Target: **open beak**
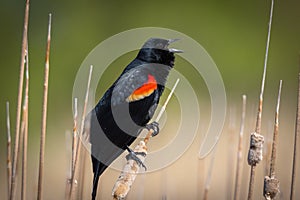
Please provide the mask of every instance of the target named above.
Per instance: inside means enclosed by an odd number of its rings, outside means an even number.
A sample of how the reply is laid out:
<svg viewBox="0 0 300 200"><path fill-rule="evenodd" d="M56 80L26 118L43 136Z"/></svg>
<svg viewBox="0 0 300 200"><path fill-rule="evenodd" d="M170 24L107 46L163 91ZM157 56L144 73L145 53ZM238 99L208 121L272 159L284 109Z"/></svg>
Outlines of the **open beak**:
<svg viewBox="0 0 300 200"><path fill-rule="evenodd" d="M173 53L182 53L185 51L177 49L173 48L169 48L169 51ZM175 38L177 39L169 39L168 41L168 45L170 45L170 44L180 40L181 39Z"/></svg>
<svg viewBox="0 0 300 200"><path fill-rule="evenodd" d="M169 48L169 51L175 53L183 53L185 51L177 49L173 48Z"/></svg>

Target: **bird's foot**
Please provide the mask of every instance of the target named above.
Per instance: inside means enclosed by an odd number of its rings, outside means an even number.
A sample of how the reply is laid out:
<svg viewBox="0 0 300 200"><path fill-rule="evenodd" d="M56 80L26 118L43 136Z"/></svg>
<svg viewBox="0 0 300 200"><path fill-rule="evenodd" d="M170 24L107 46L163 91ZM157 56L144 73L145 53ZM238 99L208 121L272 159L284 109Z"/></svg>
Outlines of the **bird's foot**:
<svg viewBox="0 0 300 200"><path fill-rule="evenodd" d="M146 125L145 128L148 129L149 132L152 128L153 131L152 136L153 137L155 136L158 135L159 131L159 126L158 122L155 121L151 123Z"/></svg>
<svg viewBox="0 0 300 200"><path fill-rule="evenodd" d="M130 154L126 155L126 159L128 160L132 159L131 160L137 161L135 162L140 166L142 166L145 170L146 171L147 171L147 167L145 165L140 159L137 155L141 155L145 157L147 155L143 152L135 152L127 146L126 148L129 153Z"/></svg>

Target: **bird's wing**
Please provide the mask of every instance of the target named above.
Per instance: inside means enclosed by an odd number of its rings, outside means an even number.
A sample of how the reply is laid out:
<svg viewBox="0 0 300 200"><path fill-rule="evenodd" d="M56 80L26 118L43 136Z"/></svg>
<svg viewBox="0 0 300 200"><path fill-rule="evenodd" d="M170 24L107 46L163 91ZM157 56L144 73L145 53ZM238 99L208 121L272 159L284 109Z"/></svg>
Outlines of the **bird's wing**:
<svg viewBox="0 0 300 200"><path fill-rule="evenodd" d="M154 70L152 66L151 68L151 64L145 64L132 69L123 74L122 75L118 80L115 85L113 91L111 100L112 106L114 106L122 103L126 103L132 102L143 99L144 98L152 94L157 88L157 81L154 75Z"/></svg>

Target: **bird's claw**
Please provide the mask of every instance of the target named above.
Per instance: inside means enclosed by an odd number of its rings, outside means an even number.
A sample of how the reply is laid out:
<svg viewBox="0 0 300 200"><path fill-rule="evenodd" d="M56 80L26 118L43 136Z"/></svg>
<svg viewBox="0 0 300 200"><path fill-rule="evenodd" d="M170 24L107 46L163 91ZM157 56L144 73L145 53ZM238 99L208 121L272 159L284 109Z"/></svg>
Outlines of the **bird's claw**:
<svg viewBox="0 0 300 200"><path fill-rule="evenodd" d="M152 137L156 136L157 134L158 136L159 130L159 126L158 122L155 121L151 123L146 125L145 128L149 131L152 129L153 130Z"/></svg>
<svg viewBox="0 0 300 200"><path fill-rule="evenodd" d="M145 157L147 155L143 152L135 152L127 146L126 148L129 153L130 154L126 155L126 159L128 160L132 159L131 160L137 161L135 162L140 166L142 166L145 170L146 171L147 171L147 167L145 165L140 159L140 158L137 157L137 155L141 155Z"/></svg>

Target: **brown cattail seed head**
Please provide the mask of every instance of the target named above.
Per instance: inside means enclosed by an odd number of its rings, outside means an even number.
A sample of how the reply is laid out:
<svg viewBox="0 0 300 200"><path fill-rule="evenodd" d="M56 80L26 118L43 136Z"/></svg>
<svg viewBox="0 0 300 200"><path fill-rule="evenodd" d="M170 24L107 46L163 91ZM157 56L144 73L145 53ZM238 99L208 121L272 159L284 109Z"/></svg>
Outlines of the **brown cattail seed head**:
<svg viewBox="0 0 300 200"><path fill-rule="evenodd" d="M279 190L279 180L274 177L271 177L271 178L267 176L265 176L264 183L264 191L263 195L264 195L266 199L274 199L280 191Z"/></svg>
<svg viewBox="0 0 300 200"><path fill-rule="evenodd" d="M264 138L263 136L259 134L254 132L255 133L251 133L250 142L250 146L248 154L248 164L252 166L256 166L263 158L263 148Z"/></svg>

